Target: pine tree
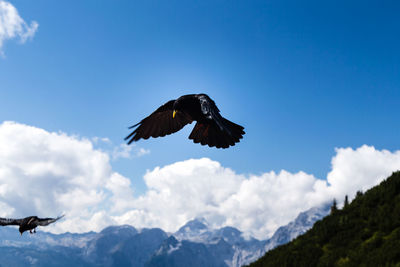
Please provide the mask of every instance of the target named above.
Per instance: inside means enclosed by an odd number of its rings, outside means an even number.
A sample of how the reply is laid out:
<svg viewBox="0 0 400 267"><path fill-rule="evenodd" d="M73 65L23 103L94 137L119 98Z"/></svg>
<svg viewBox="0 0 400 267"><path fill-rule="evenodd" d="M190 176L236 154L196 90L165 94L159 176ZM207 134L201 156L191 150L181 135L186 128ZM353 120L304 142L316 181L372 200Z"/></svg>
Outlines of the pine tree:
<svg viewBox="0 0 400 267"><path fill-rule="evenodd" d="M347 194L345 197L344 204L344 208L345 208L349 205L348 196Z"/></svg>
<svg viewBox="0 0 400 267"><path fill-rule="evenodd" d="M338 210L337 208L337 204L336 199L333 199L333 203L331 207L331 214L332 214Z"/></svg>

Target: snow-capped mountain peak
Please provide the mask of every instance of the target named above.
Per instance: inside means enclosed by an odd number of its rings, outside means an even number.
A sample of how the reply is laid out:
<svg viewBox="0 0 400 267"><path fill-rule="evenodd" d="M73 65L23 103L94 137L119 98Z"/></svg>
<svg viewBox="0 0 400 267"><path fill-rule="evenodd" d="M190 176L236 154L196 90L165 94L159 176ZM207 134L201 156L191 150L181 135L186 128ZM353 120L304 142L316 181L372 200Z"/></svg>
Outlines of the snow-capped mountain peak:
<svg viewBox="0 0 400 267"><path fill-rule="evenodd" d="M174 235L178 240L188 240L196 242L203 242L208 239L210 234L210 230L207 221L203 218L197 218L188 222L179 229Z"/></svg>
<svg viewBox="0 0 400 267"><path fill-rule="evenodd" d="M278 246L289 242L298 236L304 233L313 226L314 223L329 214L330 205L326 205L319 207L315 207L308 210L300 213L295 220L284 226L279 227L272 237L267 241L266 250L267 251L274 248Z"/></svg>

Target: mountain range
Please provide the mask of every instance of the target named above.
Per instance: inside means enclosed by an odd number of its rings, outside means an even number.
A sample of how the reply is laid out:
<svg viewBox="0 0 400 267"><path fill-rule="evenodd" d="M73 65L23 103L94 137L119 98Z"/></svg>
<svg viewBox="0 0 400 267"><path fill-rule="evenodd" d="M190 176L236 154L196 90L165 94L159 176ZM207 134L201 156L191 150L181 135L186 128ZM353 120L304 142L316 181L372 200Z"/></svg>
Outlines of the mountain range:
<svg viewBox="0 0 400 267"><path fill-rule="evenodd" d="M24 234L21 238L16 227L0 227L0 266L123 266L208 266L213 267L240 266L251 263L261 257L267 251L277 246L288 242L299 235L307 231L316 221L321 219L329 213L329 205L318 208L313 208L305 212L300 213L296 219L285 226L280 227L269 240L260 240L250 237L245 237L242 232L235 228L229 226L217 229L212 229L205 219L199 218L189 221L175 233L168 233L159 228L143 229L137 229L128 225L107 227L98 233L92 232L80 234L65 233L61 235L38 231L35 235Z"/></svg>

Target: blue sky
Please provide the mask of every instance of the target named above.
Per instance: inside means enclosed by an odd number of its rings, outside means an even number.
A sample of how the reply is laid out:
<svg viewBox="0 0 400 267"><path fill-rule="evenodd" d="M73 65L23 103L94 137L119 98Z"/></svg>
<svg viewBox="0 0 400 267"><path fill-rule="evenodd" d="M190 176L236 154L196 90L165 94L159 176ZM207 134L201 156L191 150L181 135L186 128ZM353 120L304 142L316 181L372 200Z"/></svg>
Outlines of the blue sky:
<svg viewBox="0 0 400 267"><path fill-rule="evenodd" d="M242 174L259 174L267 171L284 169L291 172L304 171L324 180L331 167L331 160L335 153L335 148L350 147L355 149L365 144L390 151L399 150L400 50L400 3L396 1L143 1L43 1L9 0L28 25L35 20L39 26L33 37L22 45L16 38L5 39L1 49L4 55L0 60L0 122L11 121L44 129L50 132L61 132L87 138L100 137L109 139L111 143L102 147L119 146L129 131L127 127L136 123L167 101L189 93L206 93L215 100L223 116L245 127L246 135L237 146L224 150L200 146L187 139L193 124L178 133L164 138L139 141L135 146L151 152L141 157L121 158L111 162L113 169L130 179L137 193L146 192L143 176L147 170L192 158L207 157Z"/></svg>

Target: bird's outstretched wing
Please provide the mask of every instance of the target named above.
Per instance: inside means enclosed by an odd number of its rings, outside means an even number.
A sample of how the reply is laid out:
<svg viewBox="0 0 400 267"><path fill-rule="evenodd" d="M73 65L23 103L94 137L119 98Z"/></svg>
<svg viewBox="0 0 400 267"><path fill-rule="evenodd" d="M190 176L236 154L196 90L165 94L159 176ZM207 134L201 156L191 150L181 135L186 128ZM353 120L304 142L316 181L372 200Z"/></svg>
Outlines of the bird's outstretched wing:
<svg viewBox="0 0 400 267"><path fill-rule="evenodd" d="M57 221L58 220L64 217L66 215L62 215L56 218L38 218L35 223L39 226L46 226Z"/></svg>
<svg viewBox="0 0 400 267"><path fill-rule="evenodd" d="M12 225L19 225L21 224L23 219L18 219L4 218L0 218L0 224L1 226Z"/></svg>
<svg viewBox="0 0 400 267"><path fill-rule="evenodd" d="M127 144L131 144L133 141L137 141L142 138L147 139L150 137L160 137L174 133L178 131L188 124L192 122L193 120L189 115L183 112L177 112L175 118L172 117L173 111L173 105L176 100L171 100L166 103L160 107L150 115L142 120L137 124L128 128L133 128L137 127L134 131L125 138L125 140L129 140Z"/></svg>

